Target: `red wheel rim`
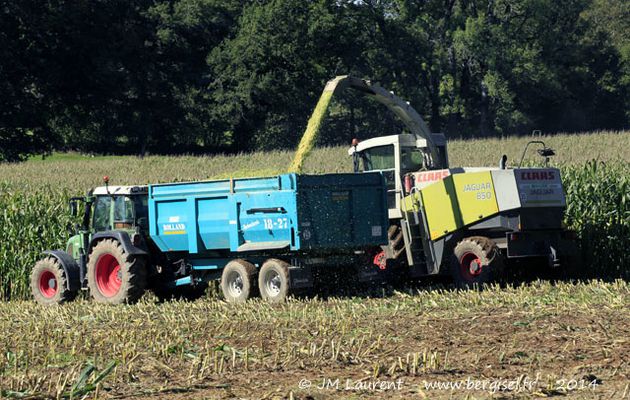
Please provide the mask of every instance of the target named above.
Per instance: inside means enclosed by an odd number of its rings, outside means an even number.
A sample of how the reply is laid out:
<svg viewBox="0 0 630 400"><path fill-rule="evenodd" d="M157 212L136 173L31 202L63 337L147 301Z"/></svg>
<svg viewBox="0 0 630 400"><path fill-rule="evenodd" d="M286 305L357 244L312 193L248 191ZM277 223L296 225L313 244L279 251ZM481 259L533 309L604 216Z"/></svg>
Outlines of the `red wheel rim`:
<svg viewBox="0 0 630 400"><path fill-rule="evenodd" d="M96 283L99 290L105 297L111 297L117 294L122 284L121 275L121 268L116 258L108 253L104 255L100 256L96 263L95 273Z"/></svg>
<svg viewBox="0 0 630 400"><path fill-rule="evenodd" d="M373 260L373 264L377 266L380 270L385 270L387 267L387 259L384 251L380 252L374 256Z"/></svg>
<svg viewBox="0 0 630 400"><path fill-rule="evenodd" d="M473 253L467 252L460 259L460 266L462 275L466 280L472 281L481 274L483 266L481 261L479 257Z"/></svg>
<svg viewBox="0 0 630 400"><path fill-rule="evenodd" d="M41 272L39 280L39 288L40 292L44 297L48 298L52 298L58 292L57 280L53 272L48 270Z"/></svg>

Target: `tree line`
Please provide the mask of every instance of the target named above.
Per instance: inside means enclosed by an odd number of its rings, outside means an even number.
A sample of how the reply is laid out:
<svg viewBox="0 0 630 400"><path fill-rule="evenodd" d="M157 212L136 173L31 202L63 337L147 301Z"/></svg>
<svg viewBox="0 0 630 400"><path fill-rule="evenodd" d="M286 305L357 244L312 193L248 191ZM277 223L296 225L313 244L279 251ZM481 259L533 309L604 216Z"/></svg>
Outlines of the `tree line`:
<svg viewBox="0 0 630 400"><path fill-rule="evenodd" d="M426 119L432 129L453 137L522 134L537 128L547 132L627 128L630 121L630 6L626 0L147 0L0 0L0 161L18 161L31 154L62 150L115 154L235 152L295 146L326 81L337 75L347 74L374 79L410 102ZM397 133L402 127L380 107L349 93L335 100L319 143L346 143L352 138Z"/></svg>

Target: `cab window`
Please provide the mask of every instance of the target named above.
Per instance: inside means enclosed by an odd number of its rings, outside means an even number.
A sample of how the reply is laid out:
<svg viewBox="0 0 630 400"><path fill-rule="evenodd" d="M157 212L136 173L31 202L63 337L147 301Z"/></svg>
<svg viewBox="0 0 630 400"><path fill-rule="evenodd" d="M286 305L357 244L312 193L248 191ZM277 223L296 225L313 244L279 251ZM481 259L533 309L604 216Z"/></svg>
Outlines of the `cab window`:
<svg viewBox="0 0 630 400"><path fill-rule="evenodd" d="M134 209L132 200L128 197L124 196L120 196L115 198L114 207L114 222L129 223L133 223L134 215Z"/></svg>
<svg viewBox="0 0 630 400"><path fill-rule="evenodd" d="M93 220L93 227L95 231L106 231L111 229L110 220L112 202L112 198L109 196L101 196L96 198L94 207Z"/></svg>
<svg viewBox="0 0 630 400"><path fill-rule="evenodd" d="M420 170L426 165L424 160L425 154L422 149L418 148L407 147L401 149L401 172L405 173L408 172L416 172Z"/></svg>
<svg viewBox="0 0 630 400"><path fill-rule="evenodd" d="M118 196L114 198L114 229L128 229L133 228L134 224L134 202L130 197L126 196Z"/></svg>
<svg viewBox="0 0 630 400"><path fill-rule="evenodd" d="M363 151L362 155L364 167L364 171L381 170L395 169L395 164L394 145L388 145L386 146L381 146L368 149Z"/></svg>

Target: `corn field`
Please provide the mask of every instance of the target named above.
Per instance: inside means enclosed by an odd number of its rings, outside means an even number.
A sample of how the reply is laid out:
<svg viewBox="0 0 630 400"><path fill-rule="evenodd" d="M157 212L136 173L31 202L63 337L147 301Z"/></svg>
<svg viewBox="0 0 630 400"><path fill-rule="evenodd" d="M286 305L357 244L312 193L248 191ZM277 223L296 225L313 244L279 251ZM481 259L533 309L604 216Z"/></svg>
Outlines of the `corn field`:
<svg viewBox="0 0 630 400"><path fill-rule="evenodd" d="M0 230L2 237L0 244L0 299L22 299L29 296L28 277L31 268L43 250L64 248L69 228L75 223L69 215L67 202L70 197L84 194L89 188L100 185L103 176L109 175L113 184L137 184L218 178L269 175L285 172L294 154L288 151L209 157L165 157L153 156L142 159L131 157L110 157L94 158L75 155L55 156L47 160L34 159L22 164L0 166ZM610 133L575 135L561 135L544 138L548 145L556 149L558 156L552 162L561 169L568 203L566 222L568 227L577 231L582 242L582 251L585 267L579 278L630 278L630 253L628 249L630 232L630 132ZM449 142L451 166L495 165L503 152L517 164L527 138L471 140ZM350 172L352 163L346 152L346 147L317 148L306 161L304 173ZM529 154L525 161L530 166L539 162L534 154Z"/></svg>

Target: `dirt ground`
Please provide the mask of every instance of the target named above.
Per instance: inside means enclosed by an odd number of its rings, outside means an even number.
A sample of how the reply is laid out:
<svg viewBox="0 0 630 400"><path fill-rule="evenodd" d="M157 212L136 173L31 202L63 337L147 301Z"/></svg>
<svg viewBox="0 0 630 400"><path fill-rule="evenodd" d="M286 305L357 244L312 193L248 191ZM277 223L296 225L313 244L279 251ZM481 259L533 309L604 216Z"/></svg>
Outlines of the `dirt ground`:
<svg viewBox="0 0 630 400"><path fill-rule="evenodd" d="M412 318L402 315L394 319L381 321L380 332L387 344L381 355L410 353L420 349L430 349L445 357L448 352L447 365L437 371L418 372L412 375L400 373L373 378L370 371L359 365L332 366L325 368L302 368L298 365L288 365L276 371L253 371L228 375L219 379L210 379L196 387L179 390L175 388L148 396L140 395L139 398L222 398L276 399L391 398L399 399L416 398L497 398L512 399L550 397L585 399L613 399L630 398L629 384L630 380L630 330L627 317L611 311L594 309L590 312L544 312L512 311L508 307L481 312L472 312L460 316L424 317L420 312ZM428 386L440 382L443 387ZM270 342L279 338L269 338Z"/></svg>
<svg viewBox="0 0 630 400"><path fill-rule="evenodd" d="M99 306L86 302L55 309L44 309L31 303L0 304L0 319L11 322L0 333L0 348L18 354L30 354L28 364L5 365L0 376L0 388L16 390L33 398L55 397L55 382L64 377L71 386L87 359L100 366L114 358L117 369L85 397L89 398L180 399L353 399L383 398L404 399L525 399L536 398L615 399L630 398L630 284L624 282L573 285L536 284L517 289L496 288L480 292L437 290L412 294L398 293L380 298L356 298L298 301L274 307L258 301L239 306L215 300L157 305L149 303L120 307ZM35 376L52 382L36 384Z"/></svg>

